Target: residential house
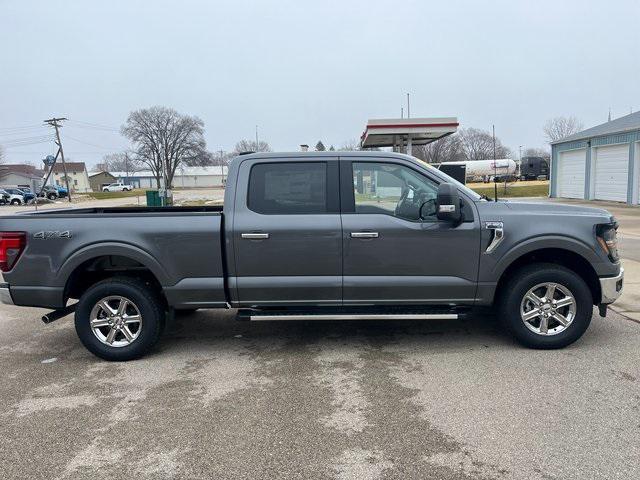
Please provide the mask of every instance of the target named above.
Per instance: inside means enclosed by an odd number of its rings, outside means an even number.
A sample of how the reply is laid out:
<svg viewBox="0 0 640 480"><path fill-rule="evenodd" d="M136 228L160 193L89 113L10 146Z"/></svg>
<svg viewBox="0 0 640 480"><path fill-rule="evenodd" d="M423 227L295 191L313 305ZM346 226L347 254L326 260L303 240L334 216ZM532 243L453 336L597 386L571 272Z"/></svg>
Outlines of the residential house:
<svg viewBox="0 0 640 480"><path fill-rule="evenodd" d="M34 191L35 191L41 188L43 184L44 171L38 169L32 165L24 164L8 164L0 166L0 185L27 187Z"/></svg>
<svg viewBox="0 0 640 480"><path fill-rule="evenodd" d="M68 178L68 182L70 189L74 192L86 193L92 191L85 163L83 162L66 162L66 170ZM58 161L53 167L53 172L48 183L67 187L64 170L62 162Z"/></svg>

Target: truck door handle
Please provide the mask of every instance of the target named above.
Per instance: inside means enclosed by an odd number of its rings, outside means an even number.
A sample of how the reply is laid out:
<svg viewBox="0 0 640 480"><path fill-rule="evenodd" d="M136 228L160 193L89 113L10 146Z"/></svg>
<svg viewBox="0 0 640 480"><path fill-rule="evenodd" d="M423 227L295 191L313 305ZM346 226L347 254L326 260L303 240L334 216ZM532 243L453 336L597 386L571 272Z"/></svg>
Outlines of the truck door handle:
<svg viewBox="0 0 640 480"><path fill-rule="evenodd" d="M351 232L351 238L368 239L374 238L378 238L380 233L376 232Z"/></svg>
<svg viewBox="0 0 640 480"><path fill-rule="evenodd" d="M242 233L240 238L247 239L255 240L264 239L268 239L269 237L269 233Z"/></svg>

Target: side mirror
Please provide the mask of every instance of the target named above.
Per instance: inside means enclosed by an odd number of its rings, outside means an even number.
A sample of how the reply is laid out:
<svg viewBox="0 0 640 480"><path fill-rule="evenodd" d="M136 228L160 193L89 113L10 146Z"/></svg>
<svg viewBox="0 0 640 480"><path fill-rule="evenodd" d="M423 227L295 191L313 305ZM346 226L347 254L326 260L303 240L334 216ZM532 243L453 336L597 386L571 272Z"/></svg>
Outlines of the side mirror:
<svg viewBox="0 0 640 480"><path fill-rule="evenodd" d="M438 188L437 199L437 217L439 220L451 222L456 224L460 222L462 218L460 198L457 189L453 184L447 183L441 183Z"/></svg>
<svg viewBox="0 0 640 480"><path fill-rule="evenodd" d="M419 214L420 220L424 220L428 218L436 216L437 208L435 199L430 199L422 203L420 207Z"/></svg>

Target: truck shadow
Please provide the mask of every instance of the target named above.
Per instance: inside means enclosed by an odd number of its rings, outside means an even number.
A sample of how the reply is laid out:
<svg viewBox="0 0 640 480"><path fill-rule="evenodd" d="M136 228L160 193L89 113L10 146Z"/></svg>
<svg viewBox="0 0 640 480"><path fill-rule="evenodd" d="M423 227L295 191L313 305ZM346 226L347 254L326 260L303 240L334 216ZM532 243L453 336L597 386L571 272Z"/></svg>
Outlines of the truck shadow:
<svg viewBox="0 0 640 480"><path fill-rule="evenodd" d="M455 349L477 346L487 348L492 345L514 345L514 341L505 333L496 317L489 314L479 314L460 320L398 321L376 320L332 321L268 321L248 322L235 320L235 311L223 312L200 311L187 315L179 315L168 323L161 345L162 348L172 348L172 343L178 342L184 347L185 343L219 342L226 338L232 340L242 339L256 342L262 349L285 343L291 346L311 345L323 339L342 340L345 344L367 342L378 344L406 344Z"/></svg>

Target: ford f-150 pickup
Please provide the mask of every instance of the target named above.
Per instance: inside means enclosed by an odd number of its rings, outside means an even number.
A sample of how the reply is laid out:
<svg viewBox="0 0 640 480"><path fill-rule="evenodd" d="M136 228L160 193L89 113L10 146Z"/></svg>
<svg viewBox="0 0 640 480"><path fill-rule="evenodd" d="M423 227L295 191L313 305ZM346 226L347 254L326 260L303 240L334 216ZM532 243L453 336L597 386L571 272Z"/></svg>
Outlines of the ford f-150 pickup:
<svg viewBox="0 0 640 480"><path fill-rule="evenodd" d="M93 354L108 360L129 360L147 353L161 336L167 315L178 309L237 308L239 319L260 320L456 319L481 307L494 307L504 325L524 345L536 348L560 348L577 340L589 326L595 304L602 315L622 291L623 271L618 257L615 219L605 210L556 204L489 201L443 173L410 156L385 152L256 153L235 158L230 166L223 207L115 208L85 208L41 211L0 217L0 297L4 303L53 309L42 318L47 323L75 312L75 327L81 341Z"/></svg>

